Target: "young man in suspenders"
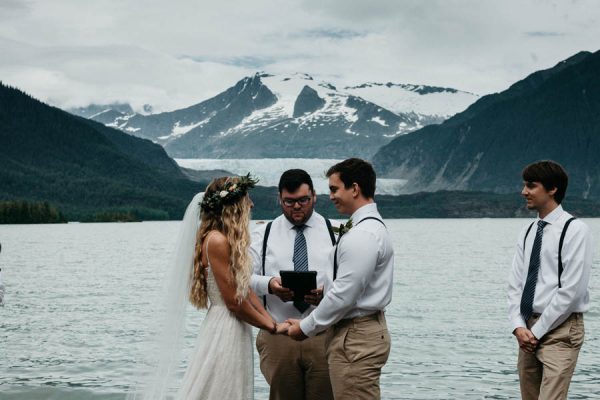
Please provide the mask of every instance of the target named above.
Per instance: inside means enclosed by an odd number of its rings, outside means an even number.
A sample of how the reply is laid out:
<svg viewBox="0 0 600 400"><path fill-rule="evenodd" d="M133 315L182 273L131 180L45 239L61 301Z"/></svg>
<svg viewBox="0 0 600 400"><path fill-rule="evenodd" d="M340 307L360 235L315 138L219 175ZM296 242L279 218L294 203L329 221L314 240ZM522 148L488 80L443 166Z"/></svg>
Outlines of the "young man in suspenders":
<svg viewBox="0 0 600 400"><path fill-rule="evenodd" d="M539 400L566 399L569 386L584 338L583 313L589 310L588 286L592 262L592 243L589 227L563 210L561 204L566 192L568 181L567 174L559 164L551 161L540 161L527 166L522 173L524 183L522 194L526 200L528 209L537 211L538 216L534 222L523 229L518 239L517 247L508 281L508 315L512 330L519 346L518 367L522 400Z"/></svg>
<svg viewBox="0 0 600 400"><path fill-rule="evenodd" d="M379 377L389 355L391 343L383 310L391 302L393 282L393 249L392 242L374 201L376 176L372 166L363 160L352 158L332 166L327 173L329 179L330 197L339 213L351 216L352 228L339 239L334 255L334 282L317 308L307 317L300 321L292 321L288 334L297 340L303 340L331 327L328 333L327 356L331 380L335 399L371 400L380 398Z"/></svg>
<svg viewBox="0 0 600 400"><path fill-rule="evenodd" d="M281 323L290 318L303 318L311 313L322 297L323 288L330 285L333 273L329 258L336 239L329 221L314 211L316 197L311 177L304 170L294 169L283 172L279 184L279 198L282 214L271 222L260 227L253 232L250 252L252 256L254 272L251 281L252 288L259 296L263 294L266 308L277 322ZM277 335L261 330L257 337L256 344L260 357L260 368L270 387L270 400L329 400L333 398L325 352L325 335L319 335L306 342L296 342L286 335ZM317 289L313 295L305 297L305 302L292 302L292 291L281 286L280 270L317 271Z"/></svg>

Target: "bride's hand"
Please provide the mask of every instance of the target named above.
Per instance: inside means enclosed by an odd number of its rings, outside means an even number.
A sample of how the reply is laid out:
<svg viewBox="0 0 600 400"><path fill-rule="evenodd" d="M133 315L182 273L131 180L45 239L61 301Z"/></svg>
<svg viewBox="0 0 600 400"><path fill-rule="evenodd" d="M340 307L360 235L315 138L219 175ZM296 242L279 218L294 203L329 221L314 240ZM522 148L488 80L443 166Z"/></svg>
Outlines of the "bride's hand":
<svg viewBox="0 0 600 400"><path fill-rule="evenodd" d="M291 325L287 322L282 322L284 323L277 323L276 326L276 333L279 334L286 334L288 330Z"/></svg>

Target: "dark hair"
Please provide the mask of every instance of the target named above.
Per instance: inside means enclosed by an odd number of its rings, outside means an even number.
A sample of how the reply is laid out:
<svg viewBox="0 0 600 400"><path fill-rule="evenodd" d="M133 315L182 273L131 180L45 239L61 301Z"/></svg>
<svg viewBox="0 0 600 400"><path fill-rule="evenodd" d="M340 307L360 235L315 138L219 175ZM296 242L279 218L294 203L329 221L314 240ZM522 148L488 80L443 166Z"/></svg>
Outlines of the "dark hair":
<svg viewBox="0 0 600 400"><path fill-rule="evenodd" d="M371 164L361 159L355 158L351 158L343 161L330 167L326 174L327 178L336 173L339 173L340 179L344 184L345 188L350 188L354 182L361 188L361 192L364 197L368 199L374 197L376 184L376 174Z"/></svg>
<svg viewBox="0 0 600 400"><path fill-rule="evenodd" d="M283 189L289 192L295 192L303 184L307 184L312 193L314 193L314 189L312 180L309 174L305 170L299 169L291 169L286 171L281 175L278 187L280 195Z"/></svg>
<svg viewBox="0 0 600 400"><path fill-rule="evenodd" d="M522 176L524 181L529 182L540 182L548 192L556 187L557 191L554 195L554 200L559 204L561 203L565 195L568 184L568 177L566 172L560 164L550 160L543 160L530 164L523 169Z"/></svg>

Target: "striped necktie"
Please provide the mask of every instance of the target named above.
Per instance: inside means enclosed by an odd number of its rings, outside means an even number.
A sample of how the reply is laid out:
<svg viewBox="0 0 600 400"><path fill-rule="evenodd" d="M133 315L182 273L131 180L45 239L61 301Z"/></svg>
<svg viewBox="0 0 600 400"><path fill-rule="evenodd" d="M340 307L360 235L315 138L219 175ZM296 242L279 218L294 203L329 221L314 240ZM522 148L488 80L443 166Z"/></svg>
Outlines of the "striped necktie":
<svg viewBox="0 0 600 400"><path fill-rule="evenodd" d="M301 272L308 272L308 259L306 239L303 232L305 225L301 225L299 226L295 226L296 234L294 245L293 261L294 267L294 271ZM294 301L294 305L302 314L310 305L302 301Z"/></svg>
<svg viewBox="0 0 600 400"><path fill-rule="evenodd" d="M526 321L530 319L533 313L533 303L540 264L540 256L544 226L549 223L539 219L537 229L531 253L529 267L526 281L521 300L520 311L523 318Z"/></svg>

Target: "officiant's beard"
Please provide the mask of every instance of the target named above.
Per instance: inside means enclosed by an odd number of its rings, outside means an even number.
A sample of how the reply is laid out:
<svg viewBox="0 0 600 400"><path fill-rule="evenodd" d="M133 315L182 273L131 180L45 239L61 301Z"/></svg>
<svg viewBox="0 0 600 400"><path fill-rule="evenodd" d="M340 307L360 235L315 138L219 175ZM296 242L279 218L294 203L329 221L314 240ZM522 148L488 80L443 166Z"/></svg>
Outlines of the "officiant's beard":
<svg viewBox="0 0 600 400"><path fill-rule="evenodd" d="M314 208L311 201L311 206L306 210L303 209L306 207L300 207L300 209L282 210L284 215L289 222L296 226L303 225L309 220L312 215Z"/></svg>

